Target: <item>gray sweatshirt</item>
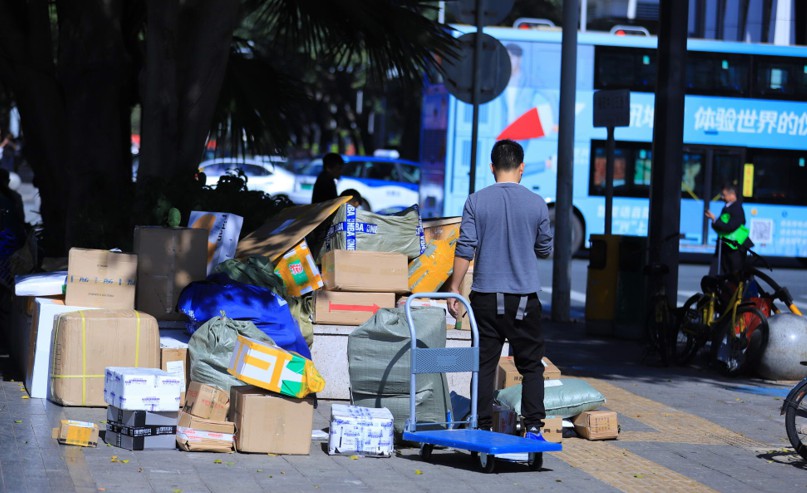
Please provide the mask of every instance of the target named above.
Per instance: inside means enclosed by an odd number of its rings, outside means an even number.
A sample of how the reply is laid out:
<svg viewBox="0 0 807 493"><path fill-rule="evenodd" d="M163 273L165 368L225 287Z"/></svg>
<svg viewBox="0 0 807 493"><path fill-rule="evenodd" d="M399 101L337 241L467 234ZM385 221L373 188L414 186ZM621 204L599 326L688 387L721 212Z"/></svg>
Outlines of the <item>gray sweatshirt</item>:
<svg viewBox="0 0 807 493"><path fill-rule="evenodd" d="M552 253L552 237L547 206L543 198L519 184L506 182L489 186L469 196L464 207L459 239L456 247L455 256L469 260L475 259L472 290L484 293L530 294L540 292L540 286L538 268L538 258L545 258Z"/></svg>

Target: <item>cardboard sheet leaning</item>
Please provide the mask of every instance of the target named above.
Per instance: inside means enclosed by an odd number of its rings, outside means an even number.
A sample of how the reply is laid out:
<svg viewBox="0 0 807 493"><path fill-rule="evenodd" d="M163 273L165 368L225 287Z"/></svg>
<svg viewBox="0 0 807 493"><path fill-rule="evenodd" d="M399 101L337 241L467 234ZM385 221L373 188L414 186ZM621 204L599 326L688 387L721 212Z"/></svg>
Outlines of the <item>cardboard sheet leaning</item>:
<svg viewBox="0 0 807 493"><path fill-rule="evenodd" d="M244 382L268 390L289 396L301 398L311 393L315 393L323 390L326 382L316 369L312 361L305 358L296 353L287 351L277 346L271 345L239 335L227 372Z"/></svg>

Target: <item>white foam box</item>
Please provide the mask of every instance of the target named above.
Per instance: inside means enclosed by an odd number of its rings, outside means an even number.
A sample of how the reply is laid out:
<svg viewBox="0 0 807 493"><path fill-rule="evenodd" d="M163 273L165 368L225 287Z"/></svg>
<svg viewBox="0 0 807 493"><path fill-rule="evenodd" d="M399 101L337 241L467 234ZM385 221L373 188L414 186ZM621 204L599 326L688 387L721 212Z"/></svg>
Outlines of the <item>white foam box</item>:
<svg viewBox="0 0 807 493"><path fill-rule="evenodd" d="M106 403L122 410L142 410L154 412L171 411L178 411L180 407L180 396L183 389L183 383L181 379L162 370L154 368L107 367L105 374L104 399Z"/></svg>
<svg viewBox="0 0 807 493"><path fill-rule="evenodd" d="M387 408L371 408L341 404L332 404L329 434L329 442L328 451L329 455L359 455L379 457L390 457L393 453L393 416Z"/></svg>

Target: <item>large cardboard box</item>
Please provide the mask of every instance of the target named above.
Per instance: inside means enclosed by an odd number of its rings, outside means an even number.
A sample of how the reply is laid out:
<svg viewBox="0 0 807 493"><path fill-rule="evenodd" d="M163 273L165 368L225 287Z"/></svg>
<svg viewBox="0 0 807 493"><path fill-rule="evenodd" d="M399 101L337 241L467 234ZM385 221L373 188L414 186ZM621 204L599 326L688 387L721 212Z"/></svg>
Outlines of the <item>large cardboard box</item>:
<svg viewBox="0 0 807 493"><path fill-rule="evenodd" d="M176 445L176 439L178 416L178 412L154 412L135 410L122 410L110 405L107 409L107 430L104 438L107 444L130 450L161 449L174 449Z"/></svg>
<svg viewBox="0 0 807 493"><path fill-rule="evenodd" d="M107 404L122 410L142 410L154 412L163 412L178 411L180 407L180 394L182 390L182 380L158 368L107 367L105 373L104 398Z"/></svg>
<svg viewBox="0 0 807 493"><path fill-rule="evenodd" d="M157 321L150 315L130 310L84 310L60 314L54 323L51 373L49 398L55 402L67 406L105 406L104 393L105 368L115 366L125 366L151 368L159 368L159 337Z"/></svg>
<svg viewBox="0 0 807 493"><path fill-rule="evenodd" d="M598 440L615 439L618 437L619 429L617 417L617 413L610 411L588 411L580 414L574 418L573 422L576 433L580 436L589 440Z"/></svg>
<svg viewBox="0 0 807 493"><path fill-rule="evenodd" d="M334 250L322 255L322 275L326 290L334 291L375 292L383 292L404 293L408 291L408 272L407 257L399 253Z"/></svg>
<svg viewBox="0 0 807 493"><path fill-rule="evenodd" d="M297 244L322 223L343 204L349 201L351 197L339 197L330 201L295 207L287 207L267 220L262 226L242 239L238 244L236 258L242 258L254 255L262 255L274 262L282 255Z"/></svg>
<svg viewBox="0 0 807 493"><path fill-rule="evenodd" d="M206 241L206 272L208 276L218 264L235 257L244 218L235 214L224 212L191 211L187 227L207 230Z"/></svg>
<svg viewBox="0 0 807 493"><path fill-rule="evenodd" d="M378 457L390 457L394 450L393 444L394 428L393 424L394 420L392 413L386 408L371 408L341 404L332 404L329 432L329 442L328 451L329 455L350 455L354 454Z"/></svg>
<svg viewBox="0 0 807 493"><path fill-rule="evenodd" d="M205 419L180 410L178 418L178 426L186 428L191 428L196 430L227 434L231 435L235 433L235 424L225 419L219 420ZM229 403L229 394L227 397Z"/></svg>
<svg viewBox="0 0 807 493"><path fill-rule="evenodd" d="M235 440L237 450L241 452L287 454L307 455L310 451L313 422L313 403L311 399L299 399L286 397L252 386L231 387L231 421L235 422L236 430Z"/></svg>
<svg viewBox="0 0 807 493"><path fill-rule="evenodd" d="M197 382L191 382L186 394L186 400L183 410L184 412L202 419L206 419L216 421L223 421L227 418L230 407L230 395L225 391L217 387Z"/></svg>
<svg viewBox="0 0 807 493"><path fill-rule="evenodd" d="M523 379L521 375L518 371L515 365L514 357L510 356L500 357L496 375L496 389L503 389L514 385L521 384ZM547 358L545 357L541 360L544 367L544 380L554 380L561 378L561 371Z"/></svg>
<svg viewBox="0 0 807 493"><path fill-rule="evenodd" d="M318 324L353 325L359 325L367 321L381 308L395 308L395 293L361 293L330 291L319 290L315 293L314 322Z"/></svg>
<svg viewBox="0 0 807 493"><path fill-rule="evenodd" d="M51 361L52 338L55 320L57 315L80 310L95 310L95 308L85 307L65 306L62 300L51 298L38 297L33 299L33 312L29 331L25 337L27 345L23 354L23 363L25 371L25 385L31 398L48 398L48 386Z"/></svg>
<svg viewBox="0 0 807 493"><path fill-rule="evenodd" d="M542 435L548 442L557 443L562 443L563 435L563 418L559 416L548 416L544 418L544 427L541 429Z"/></svg>
<svg viewBox="0 0 807 493"><path fill-rule="evenodd" d="M426 250L418 257L410 262L408 271L410 291L414 293L423 292L435 292L446 282L453 270L454 253L459 234L461 217L430 220L424 220L423 224L426 244Z"/></svg>
<svg viewBox="0 0 807 493"><path fill-rule="evenodd" d="M289 295L298 297L324 287L321 275L305 239L283 255L276 263L275 273L282 278Z"/></svg>
<svg viewBox="0 0 807 493"><path fill-rule="evenodd" d="M248 384L289 396L301 398L311 393L315 393L324 389L326 383L314 366L313 362L296 353L290 352L278 346L239 335L227 371L238 379Z"/></svg>
<svg viewBox="0 0 807 493"><path fill-rule="evenodd" d="M66 283L65 305L84 306L112 309L134 309L137 274L137 256L132 254L117 253L105 250L71 248L68 257L68 273Z"/></svg>
<svg viewBox="0 0 807 493"><path fill-rule="evenodd" d="M137 255L137 274L136 309L152 315L159 320L174 320L185 319L184 315L176 311L176 305L182 290L191 282L205 280L206 274L207 231L202 229L137 226L134 231L134 251Z"/></svg>
<svg viewBox="0 0 807 493"><path fill-rule="evenodd" d="M447 330L454 330L456 326L456 320L449 312L447 306L447 301L445 300L419 298L412 301L411 307L416 308L428 307L439 308L445 312L446 320L446 326ZM407 300L410 296L403 296L398 300L397 305L400 308L404 308Z"/></svg>

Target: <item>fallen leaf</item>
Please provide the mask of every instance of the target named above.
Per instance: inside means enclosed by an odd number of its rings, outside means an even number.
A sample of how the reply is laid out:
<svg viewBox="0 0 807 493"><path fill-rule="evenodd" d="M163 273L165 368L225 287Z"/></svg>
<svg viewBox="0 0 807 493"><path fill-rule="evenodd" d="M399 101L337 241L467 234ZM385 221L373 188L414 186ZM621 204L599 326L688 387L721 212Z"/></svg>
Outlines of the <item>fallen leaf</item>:
<svg viewBox="0 0 807 493"><path fill-rule="evenodd" d="M21 420L15 420L14 423L19 424L20 424L24 421L20 419Z"/></svg>
<svg viewBox="0 0 807 493"><path fill-rule="evenodd" d="M267 453L268 456L273 457L277 456L277 454L271 453Z"/></svg>
<svg viewBox="0 0 807 493"><path fill-rule="evenodd" d="M23 399L29 399L31 398L27 395L24 395L20 397Z"/></svg>
<svg viewBox="0 0 807 493"><path fill-rule="evenodd" d="M285 472L283 471L280 472L281 475L285 475Z"/></svg>
<svg viewBox="0 0 807 493"><path fill-rule="evenodd" d="M212 462L215 464L222 464L222 460L220 459L216 459Z"/></svg>
<svg viewBox="0 0 807 493"><path fill-rule="evenodd" d="M417 469L415 471L416 476L417 475L421 475L424 473L421 470Z"/></svg>
<svg viewBox="0 0 807 493"><path fill-rule="evenodd" d="M120 462L125 464L129 462L131 460L127 459L123 459L121 460L120 461Z"/></svg>
<svg viewBox="0 0 807 493"><path fill-rule="evenodd" d="M274 477L271 475L268 476L270 479Z"/></svg>
<svg viewBox="0 0 807 493"><path fill-rule="evenodd" d="M231 466L235 465L235 462L225 462L226 467L227 466Z"/></svg>
<svg viewBox="0 0 807 493"><path fill-rule="evenodd" d="M263 471L262 469L258 469L257 468L256 473L262 473Z"/></svg>
<svg viewBox="0 0 807 493"><path fill-rule="evenodd" d="M357 455L351 455L350 458L352 460L358 460L359 458L359 456Z"/></svg>
<svg viewBox="0 0 807 493"><path fill-rule="evenodd" d="M182 490L178 488L176 488L172 490L172 493L182 493Z"/></svg>
<svg viewBox="0 0 807 493"><path fill-rule="evenodd" d="M554 480L559 483L563 481L559 479L558 479Z"/></svg>
<svg viewBox="0 0 807 493"><path fill-rule="evenodd" d="M113 455L112 457L111 455L111 459L110 462L114 462L113 463L118 461L118 456Z"/></svg>
<svg viewBox="0 0 807 493"><path fill-rule="evenodd" d="M644 477L644 475L642 474L634 474L635 479L636 478L639 478L640 479Z"/></svg>

